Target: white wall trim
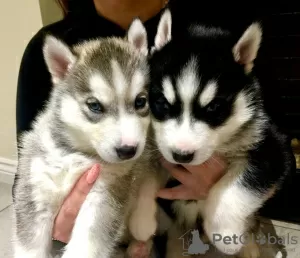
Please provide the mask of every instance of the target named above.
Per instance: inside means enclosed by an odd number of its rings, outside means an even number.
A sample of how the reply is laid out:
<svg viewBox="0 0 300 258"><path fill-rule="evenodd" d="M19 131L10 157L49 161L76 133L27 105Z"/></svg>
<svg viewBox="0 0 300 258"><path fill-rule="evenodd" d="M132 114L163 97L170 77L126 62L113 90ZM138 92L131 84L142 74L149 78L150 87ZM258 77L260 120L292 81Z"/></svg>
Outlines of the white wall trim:
<svg viewBox="0 0 300 258"><path fill-rule="evenodd" d="M9 184L13 184L14 179L17 168L17 161L1 157L0 157L0 182Z"/></svg>

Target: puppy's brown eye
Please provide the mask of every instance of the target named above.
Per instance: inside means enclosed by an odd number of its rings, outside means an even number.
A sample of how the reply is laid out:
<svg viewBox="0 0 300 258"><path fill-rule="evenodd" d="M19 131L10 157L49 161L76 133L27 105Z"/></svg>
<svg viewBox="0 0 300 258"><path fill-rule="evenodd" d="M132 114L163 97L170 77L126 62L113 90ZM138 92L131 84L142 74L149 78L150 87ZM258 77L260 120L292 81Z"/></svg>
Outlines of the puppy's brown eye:
<svg viewBox="0 0 300 258"><path fill-rule="evenodd" d="M146 96L142 95L141 96L137 96L135 100L135 109L137 110L145 108L147 104L147 100Z"/></svg>
<svg viewBox="0 0 300 258"><path fill-rule="evenodd" d="M104 109L103 108L100 102L95 98L91 98L87 99L86 103L89 109L93 112L98 114L102 112L103 112Z"/></svg>

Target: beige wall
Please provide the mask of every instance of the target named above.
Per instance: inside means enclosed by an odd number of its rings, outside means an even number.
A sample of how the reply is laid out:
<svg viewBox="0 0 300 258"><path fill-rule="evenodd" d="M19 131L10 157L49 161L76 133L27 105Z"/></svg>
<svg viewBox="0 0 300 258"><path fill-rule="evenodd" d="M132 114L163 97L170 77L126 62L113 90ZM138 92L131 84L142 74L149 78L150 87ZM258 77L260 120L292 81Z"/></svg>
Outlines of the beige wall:
<svg viewBox="0 0 300 258"><path fill-rule="evenodd" d="M42 20L44 25L47 25L55 22L61 19L62 19L62 14L61 10L57 4L56 0L39 0L41 12Z"/></svg>
<svg viewBox="0 0 300 258"><path fill-rule="evenodd" d="M42 25L42 21L39 4L38 0L21 0L17 1L7 0L1 0L0 19L0 29L1 33L0 48L1 53L0 66L0 77L1 81L0 90L0 158L15 159L17 158L16 154L15 125L15 104L17 79L20 61L26 46L31 37L39 30Z"/></svg>

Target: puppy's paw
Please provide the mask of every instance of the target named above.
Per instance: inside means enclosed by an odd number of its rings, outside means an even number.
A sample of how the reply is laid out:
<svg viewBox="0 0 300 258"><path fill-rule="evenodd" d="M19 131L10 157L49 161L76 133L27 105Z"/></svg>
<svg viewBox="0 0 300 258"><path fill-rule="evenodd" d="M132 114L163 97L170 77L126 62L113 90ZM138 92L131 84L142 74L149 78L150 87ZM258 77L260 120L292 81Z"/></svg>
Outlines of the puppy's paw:
<svg viewBox="0 0 300 258"><path fill-rule="evenodd" d="M278 251L275 257L276 258L282 258L283 256L282 252L280 251Z"/></svg>
<svg viewBox="0 0 300 258"><path fill-rule="evenodd" d="M260 251L259 247L257 243L253 241L252 241L244 246L243 247L240 252L237 256L239 258L259 258L260 256Z"/></svg>
<svg viewBox="0 0 300 258"><path fill-rule="evenodd" d="M127 257L130 258L146 258L150 257L151 250L152 246L152 241L150 244L150 241L146 242L138 241L134 241L136 242L132 242L128 248L127 253Z"/></svg>
<svg viewBox="0 0 300 258"><path fill-rule="evenodd" d="M155 234L157 227L157 221L154 213L150 213L148 214L143 210L136 210L132 215L129 223L130 231L134 238L140 241L144 241L144 242L148 240Z"/></svg>
<svg viewBox="0 0 300 258"><path fill-rule="evenodd" d="M244 244L243 238L244 236L244 225L237 225L239 224L233 225L224 225L221 223L216 223L209 221L205 221L204 224L205 231L207 236L212 244L221 252L228 255L234 255L240 252Z"/></svg>

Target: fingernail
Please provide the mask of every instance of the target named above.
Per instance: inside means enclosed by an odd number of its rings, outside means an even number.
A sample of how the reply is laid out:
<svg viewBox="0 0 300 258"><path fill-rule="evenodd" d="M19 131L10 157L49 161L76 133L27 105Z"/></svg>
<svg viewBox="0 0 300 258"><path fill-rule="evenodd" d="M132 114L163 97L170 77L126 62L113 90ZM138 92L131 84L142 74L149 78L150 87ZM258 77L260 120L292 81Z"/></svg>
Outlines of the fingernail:
<svg viewBox="0 0 300 258"><path fill-rule="evenodd" d="M100 171L100 166L99 164L95 164L90 170L87 175L86 180L88 184L93 184L95 182L99 175Z"/></svg>

